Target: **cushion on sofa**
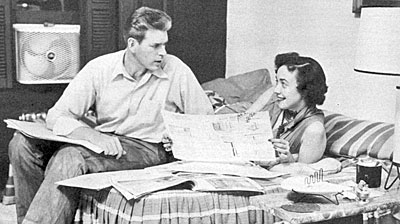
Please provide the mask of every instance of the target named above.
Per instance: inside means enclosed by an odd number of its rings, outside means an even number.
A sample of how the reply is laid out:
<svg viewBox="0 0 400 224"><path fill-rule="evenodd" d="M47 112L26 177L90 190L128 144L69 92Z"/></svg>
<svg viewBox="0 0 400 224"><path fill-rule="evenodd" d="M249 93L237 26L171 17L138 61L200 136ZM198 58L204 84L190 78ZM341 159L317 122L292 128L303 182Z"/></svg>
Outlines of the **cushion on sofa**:
<svg viewBox="0 0 400 224"><path fill-rule="evenodd" d="M218 78L202 84L203 90L209 90L214 91L218 94L225 99L227 104L231 104L244 101L247 102L253 102L267 89L272 86L270 75L267 69L260 69L232 76L226 79L224 78Z"/></svg>
<svg viewBox="0 0 400 224"><path fill-rule="evenodd" d="M388 159L392 160L393 156L394 138L394 125L389 123L355 119L341 114L324 111L325 117L325 126L327 134L327 143L326 152L331 155L342 156L356 157L360 155L365 154L378 159Z"/></svg>

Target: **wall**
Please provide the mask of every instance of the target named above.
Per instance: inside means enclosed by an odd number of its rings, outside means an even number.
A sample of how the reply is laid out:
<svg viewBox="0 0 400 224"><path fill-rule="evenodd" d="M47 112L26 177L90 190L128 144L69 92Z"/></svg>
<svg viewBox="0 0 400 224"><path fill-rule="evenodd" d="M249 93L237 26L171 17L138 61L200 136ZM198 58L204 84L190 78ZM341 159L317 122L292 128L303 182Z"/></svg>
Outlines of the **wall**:
<svg viewBox="0 0 400 224"><path fill-rule="evenodd" d="M378 121L393 122L395 106L395 86L400 80L393 77L366 75L353 71L354 58L356 50L357 34L360 18L356 18L352 12L352 1L348 0L283 0L279 1L271 0L228 0L227 31L227 58L226 73L227 77L243 72L259 68L267 68L272 72L274 68L273 61L276 54L292 51L296 51L303 55L310 56L320 62L325 71L329 88L326 101L321 108L338 112L354 117Z"/></svg>

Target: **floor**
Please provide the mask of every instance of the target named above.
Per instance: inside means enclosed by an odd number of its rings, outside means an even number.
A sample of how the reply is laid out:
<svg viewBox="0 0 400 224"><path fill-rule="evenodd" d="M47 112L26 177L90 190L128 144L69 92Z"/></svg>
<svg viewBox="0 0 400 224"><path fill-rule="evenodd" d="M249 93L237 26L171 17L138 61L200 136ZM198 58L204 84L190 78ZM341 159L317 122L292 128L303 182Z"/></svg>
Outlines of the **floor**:
<svg viewBox="0 0 400 224"><path fill-rule="evenodd" d="M15 205L5 205L1 203L0 204L0 224L15 224L17 223L16 218Z"/></svg>

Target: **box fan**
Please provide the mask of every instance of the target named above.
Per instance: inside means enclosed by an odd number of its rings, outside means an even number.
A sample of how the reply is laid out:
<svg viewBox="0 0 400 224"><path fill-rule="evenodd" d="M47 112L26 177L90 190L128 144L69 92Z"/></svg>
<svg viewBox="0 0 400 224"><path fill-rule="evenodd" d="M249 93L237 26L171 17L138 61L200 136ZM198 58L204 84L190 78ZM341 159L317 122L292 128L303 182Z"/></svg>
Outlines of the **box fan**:
<svg viewBox="0 0 400 224"><path fill-rule="evenodd" d="M17 81L23 84L40 84L63 83L68 83L79 72L79 43L80 25L74 25L19 24L14 24L13 27L15 31L16 57L16 69Z"/></svg>

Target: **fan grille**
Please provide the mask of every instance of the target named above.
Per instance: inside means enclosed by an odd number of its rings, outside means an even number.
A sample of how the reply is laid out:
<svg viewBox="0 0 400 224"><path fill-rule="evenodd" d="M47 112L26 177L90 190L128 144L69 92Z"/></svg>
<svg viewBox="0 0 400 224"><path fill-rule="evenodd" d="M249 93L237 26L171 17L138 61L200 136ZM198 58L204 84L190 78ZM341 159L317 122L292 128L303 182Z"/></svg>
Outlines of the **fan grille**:
<svg viewBox="0 0 400 224"><path fill-rule="evenodd" d="M16 29L17 73L17 79L20 83L29 84L63 83L68 83L79 72L79 32L60 32L46 31L46 29L43 31L33 30L32 32L25 30L21 31Z"/></svg>

